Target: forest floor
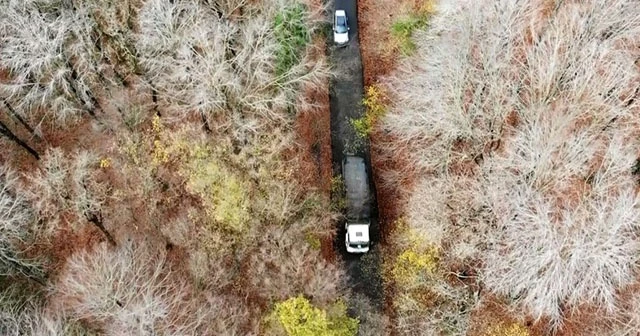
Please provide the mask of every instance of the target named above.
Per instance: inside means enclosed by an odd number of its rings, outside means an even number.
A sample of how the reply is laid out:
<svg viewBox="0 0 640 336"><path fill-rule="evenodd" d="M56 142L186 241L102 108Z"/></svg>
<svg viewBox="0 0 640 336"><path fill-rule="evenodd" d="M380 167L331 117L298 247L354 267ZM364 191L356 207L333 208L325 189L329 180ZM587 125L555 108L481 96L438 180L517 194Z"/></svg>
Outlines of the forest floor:
<svg viewBox="0 0 640 336"><path fill-rule="evenodd" d="M392 32L393 26L397 21L423 5L426 1L416 0L360 0L357 4L359 32L358 37L362 59L363 81L365 88L372 87L383 81L384 77L392 72L402 55L397 39ZM395 224L400 217L403 197L402 189L410 186L413 180L412 176L404 176L402 181L405 185L385 183L385 174L392 174L396 171L400 171L403 164L402 153L394 153L393 157L383 151L384 144L394 140L384 131L374 127L370 135L370 157L372 168L373 182L376 186L376 196L382 249L386 248L385 237L389 237L394 230ZM384 314L394 320L394 311L391 298L394 294L393 288L385 285L383 289ZM385 259L381 257L380 263L383 268Z"/></svg>

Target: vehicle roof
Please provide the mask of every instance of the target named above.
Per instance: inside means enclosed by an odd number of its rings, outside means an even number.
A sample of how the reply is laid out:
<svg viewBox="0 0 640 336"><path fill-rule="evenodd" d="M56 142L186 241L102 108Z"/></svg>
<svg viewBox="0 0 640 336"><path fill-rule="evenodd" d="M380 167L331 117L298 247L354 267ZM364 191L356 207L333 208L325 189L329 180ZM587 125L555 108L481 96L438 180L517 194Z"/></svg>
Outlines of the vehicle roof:
<svg viewBox="0 0 640 336"><path fill-rule="evenodd" d="M336 16L346 16L346 14L345 10L336 10L335 13Z"/></svg>
<svg viewBox="0 0 640 336"><path fill-rule="evenodd" d="M348 238L350 243L365 242L370 242L369 231L369 225L361 224L363 225L349 225L347 229Z"/></svg>
<svg viewBox="0 0 640 336"><path fill-rule="evenodd" d="M367 170L364 158L353 156L346 156L343 162L343 175L345 184L347 205L347 219L368 219L370 216L370 200L371 198Z"/></svg>

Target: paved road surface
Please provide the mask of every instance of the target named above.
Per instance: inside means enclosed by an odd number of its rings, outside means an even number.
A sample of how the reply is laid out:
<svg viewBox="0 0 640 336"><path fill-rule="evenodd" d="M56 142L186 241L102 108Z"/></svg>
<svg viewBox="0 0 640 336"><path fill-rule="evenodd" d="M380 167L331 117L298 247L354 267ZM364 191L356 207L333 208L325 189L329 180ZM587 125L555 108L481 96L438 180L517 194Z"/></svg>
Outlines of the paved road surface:
<svg viewBox="0 0 640 336"><path fill-rule="evenodd" d="M349 44L345 47L333 47L333 35L330 35L329 53L330 61L338 75L331 82L330 99L331 121L331 133L334 175L340 174L340 164L346 152L364 156L368 165L369 177L371 182L372 198L376 195L372 178L368 144L359 139L348 120L362 116L364 109L361 104L363 96L363 78L361 57L358 41L357 16L357 0L335 0L335 9L342 9L346 11L350 27L349 36ZM334 245L336 249L344 260L350 278L349 283L354 292L368 296L379 310L382 306L382 287L379 274L380 270L380 257L375 251L380 238L377 216L377 207L375 199L372 199L372 222L370 234L372 240L373 252L365 255L354 255L346 252L344 222L341 221Z"/></svg>

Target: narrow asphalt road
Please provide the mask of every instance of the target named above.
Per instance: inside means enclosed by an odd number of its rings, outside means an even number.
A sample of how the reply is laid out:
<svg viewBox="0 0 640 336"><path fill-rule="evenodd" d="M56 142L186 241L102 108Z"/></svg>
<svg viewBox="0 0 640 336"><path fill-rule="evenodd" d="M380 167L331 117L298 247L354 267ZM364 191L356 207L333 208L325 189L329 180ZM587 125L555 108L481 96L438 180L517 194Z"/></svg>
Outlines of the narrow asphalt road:
<svg viewBox="0 0 640 336"><path fill-rule="evenodd" d="M369 253L362 255L347 254L345 246L345 234L344 221L340 222L334 246L336 250L343 258L349 278L349 284L355 294L360 294L369 298L374 306L381 310L383 297L382 292L382 282L380 276L380 255L377 248L380 238L377 204L375 198L375 190L371 173L369 142L359 139L349 120L361 117L364 112L362 102L364 90L362 64L358 39L357 14L357 0L334 0L335 9L342 9L346 11L350 28L349 35L349 45L342 47L335 47L333 41L333 33L329 38L329 57L331 64L337 75L331 82L330 98L332 151L334 176L340 175L340 164L345 154L353 154L365 157L367 164L372 193L372 219L370 233L372 244L372 249ZM330 14L333 21L333 10Z"/></svg>

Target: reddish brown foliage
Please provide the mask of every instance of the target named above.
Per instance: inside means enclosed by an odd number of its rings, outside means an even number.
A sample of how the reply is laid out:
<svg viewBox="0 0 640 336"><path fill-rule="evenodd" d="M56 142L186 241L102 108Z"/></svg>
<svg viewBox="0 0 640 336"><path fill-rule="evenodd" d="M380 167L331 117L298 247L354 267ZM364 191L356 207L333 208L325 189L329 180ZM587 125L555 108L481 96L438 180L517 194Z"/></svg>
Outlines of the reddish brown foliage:
<svg viewBox="0 0 640 336"><path fill-rule="evenodd" d="M331 187L332 167L329 91L329 84L327 79L320 88L308 88L305 92L304 99L309 102L311 107L300 112L295 121L295 132L298 144L295 155L298 159L298 164L294 177L305 187L309 189L315 189L328 199ZM321 252L325 260L332 262L336 260L335 251L333 245L333 237L329 236L320 237ZM315 59L324 58L325 42L323 38L316 38L311 49L311 57ZM313 0L311 5L320 8L321 1Z"/></svg>
<svg viewBox="0 0 640 336"><path fill-rule="evenodd" d="M94 246L98 243L106 240L105 236L94 226L90 225L86 225L78 232L68 229L58 231L52 241L51 245L39 245L34 252L38 255L48 255L51 259L50 269L55 273L63 267L68 257L75 253L88 247Z"/></svg>
<svg viewBox="0 0 640 336"><path fill-rule="evenodd" d="M330 190L331 172L330 118L328 88L326 91L311 90L307 92L308 99L319 106L317 107L300 113L296 120L295 126L298 143L297 154L300 160L300 164L296 172L296 177L298 181L311 188L317 188L327 195Z"/></svg>
<svg viewBox="0 0 640 336"><path fill-rule="evenodd" d="M529 336L540 336L548 334L541 329L534 326L533 321L526 321L520 322L514 317L514 313L507 310L505 301L499 298L487 295L485 295L485 298L481 306L473 311L471 317L472 326L467 336L485 336L487 329L500 323L506 324L513 323L518 323L525 327L529 330Z"/></svg>
<svg viewBox="0 0 640 336"><path fill-rule="evenodd" d="M394 69L399 53L392 53L389 48L391 35L391 26L394 20L403 10L403 4L411 4L411 0L396 1L386 0L360 0L358 4L358 18L359 38L363 67L364 85L369 86L378 82L380 78ZM371 136L371 159L373 178L375 184L382 244L385 244L388 237L393 230L393 224L401 214L401 201L404 195L402 191L407 186L394 183L385 183L383 176L386 172L408 172L406 157L399 153L390 156L382 151L383 144L395 140L381 130L375 130ZM385 313L393 320L395 315L391 299L394 295L395 289L386 285L385 292ZM411 184L414 177L404 175L403 181Z"/></svg>
<svg viewBox="0 0 640 336"><path fill-rule="evenodd" d="M389 49L384 47L389 45L391 28L394 18L399 15L402 10L402 3L410 3L411 0L396 1L392 0L362 0L358 2L358 20L359 38L363 67L365 87L371 85L377 82L380 77L389 73L394 67L398 53L391 53Z"/></svg>

